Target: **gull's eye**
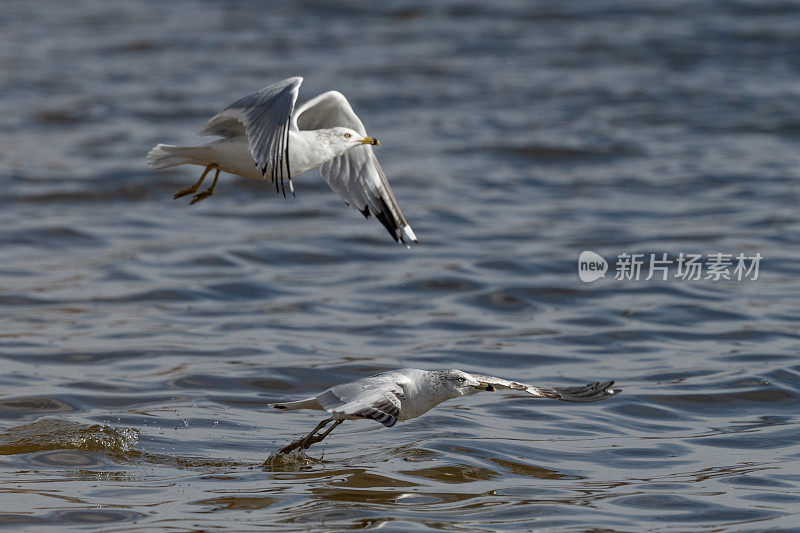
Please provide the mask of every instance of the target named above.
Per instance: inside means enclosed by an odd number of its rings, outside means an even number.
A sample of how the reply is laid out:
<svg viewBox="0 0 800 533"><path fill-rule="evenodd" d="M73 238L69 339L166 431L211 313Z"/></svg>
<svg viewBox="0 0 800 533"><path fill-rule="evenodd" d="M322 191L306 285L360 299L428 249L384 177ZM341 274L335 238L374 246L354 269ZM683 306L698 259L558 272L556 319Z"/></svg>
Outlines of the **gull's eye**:
<svg viewBox="0 0 800 533"><path fill-rule="evenodd" d="M466 382L466 378L462 377L458 377L458 381L464 383L462 382Z"/></svg>
<svg viewBox="0 0 800 533"><path fill-rule="evenodd" d="M351 134L349 133L345 133L344 136L347 140L348 139L351 137Z"/></svg>

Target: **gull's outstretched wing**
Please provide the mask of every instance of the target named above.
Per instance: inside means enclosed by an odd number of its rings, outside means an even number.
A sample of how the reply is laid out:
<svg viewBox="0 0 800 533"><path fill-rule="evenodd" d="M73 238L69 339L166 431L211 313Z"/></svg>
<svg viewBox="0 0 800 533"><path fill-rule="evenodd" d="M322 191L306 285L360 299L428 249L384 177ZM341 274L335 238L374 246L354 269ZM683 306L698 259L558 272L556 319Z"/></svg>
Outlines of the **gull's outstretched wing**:
<svg viewBox="0 0 800 533"><path fill-rule="evenodd" d="M257 92L240 99L212 118L201 131L200 135L217 135L223 137L232 137L247 136L251 153L263 176L275 182L277 191L279 185L285 197L283 178L292 179L289 164L289 130L293 124L292 115L303 78L293 77L268 86Z"/></svg>
<svg viewBox="0 0 800 533"><path fill-rule="evenodd" d="M601 400L620 393L623 389L611 388L615 381L596 382L583 386L548 388L534 386L490 376L471 374L477 381L491 386L495 389L508 389L524 391L534 396L539 397L574 402L591 402Z"/></svg>
<svg viewBox="0 0 800 533"><path fill-rule="evenodd" d="M393 193L388 180L369 145L360 145L321 165L320 172L327 183L346 203L359 211L367 218L372 214L381 222L395 240L406 245L418 242ZM301 130L346 127L366 136L366 130L345 97L337 91L329 91L310 100L298 108L293 120L297 128Z"/></svg>
<svg viewBox="0 0 800 533"><path fill-rule="evenodd" d="M357 417L374 419L387 427L391 427L396 423L400 410L401 404L400 400L404 397L404 391L397 382L393 373L386 373L334 386L315 397L319 403L324 409L332 414L339 414Z"/></svg>

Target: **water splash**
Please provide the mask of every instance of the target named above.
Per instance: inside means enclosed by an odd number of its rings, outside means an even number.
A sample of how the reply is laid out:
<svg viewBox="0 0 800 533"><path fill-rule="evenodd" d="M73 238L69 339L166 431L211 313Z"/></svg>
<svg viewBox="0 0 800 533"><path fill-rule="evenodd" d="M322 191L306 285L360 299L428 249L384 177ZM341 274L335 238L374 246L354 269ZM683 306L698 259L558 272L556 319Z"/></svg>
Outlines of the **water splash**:
<svg viewBox="0 0 800 533"><path fill-rule="evenodd" d="M311 469L313 465L323 463L322 459L316 459L307 455L303 450L296 449L286 453L281 453L278 451L271 453L261 466L267 471L276 472L291 472Z"/></svg>

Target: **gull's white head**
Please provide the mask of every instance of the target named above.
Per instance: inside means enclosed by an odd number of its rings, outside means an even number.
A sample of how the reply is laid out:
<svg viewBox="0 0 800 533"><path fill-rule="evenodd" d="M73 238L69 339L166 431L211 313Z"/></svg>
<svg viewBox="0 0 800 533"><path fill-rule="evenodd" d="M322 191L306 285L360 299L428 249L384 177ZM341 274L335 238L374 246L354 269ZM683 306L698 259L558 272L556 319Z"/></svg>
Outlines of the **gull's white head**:
<svg viewBox="0 0 800 533"><path fill-rule="evenodd" d="M349 149L361 145L380 145L379 141L371 137L367 137L349 128L343 127L335 127L324 130L317 130L322 137L320 140L326 144L338 155L340 155Z"/></svg>
<svg viewBox="0 0 800 533"><path fill-rule="evenodd" d="M467 394L471 394L480 390L486 390L486 387L469 374L460 370L454 369L450 370L438 371L436 373L441 387L446 395L450 398L455 398Z"/></svg>

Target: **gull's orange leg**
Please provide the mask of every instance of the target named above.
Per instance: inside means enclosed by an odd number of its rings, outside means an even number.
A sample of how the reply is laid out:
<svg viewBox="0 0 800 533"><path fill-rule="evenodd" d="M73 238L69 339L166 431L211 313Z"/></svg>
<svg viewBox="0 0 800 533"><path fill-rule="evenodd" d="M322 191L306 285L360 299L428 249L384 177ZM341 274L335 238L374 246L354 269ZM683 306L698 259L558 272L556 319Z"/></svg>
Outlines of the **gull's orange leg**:
<svg viewBox="0 0 800 533"><path fill-rule="evenodd" d="M187 195L195 193L200 186L204 180L206 176L212 169L216 168L218 169L217 165L212 163L206 167L203 173L200 178L196 183L189 187L180 191L174 195L174 199L177 199Z"/></svg>
<svg viewBox="0 0 800 533"><path fill-rule="evenodd" d="M220 168L218 166L214 165L216 169L215 175L211 186L206 190L195 195L190 203L190 205L200 201L212 195L213 195L219 176L220 172Z"/></svg>

